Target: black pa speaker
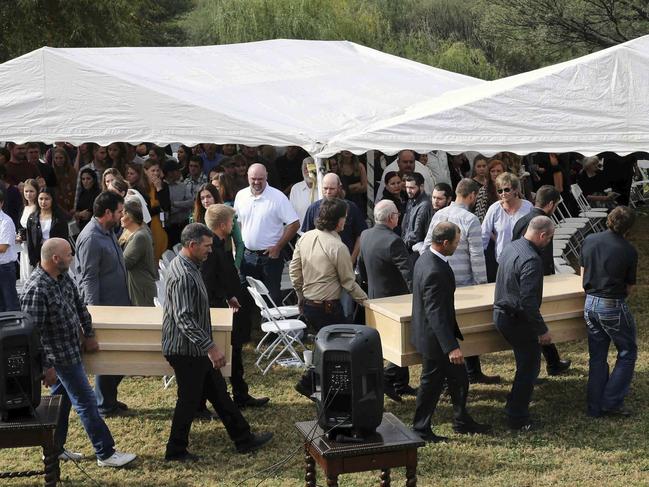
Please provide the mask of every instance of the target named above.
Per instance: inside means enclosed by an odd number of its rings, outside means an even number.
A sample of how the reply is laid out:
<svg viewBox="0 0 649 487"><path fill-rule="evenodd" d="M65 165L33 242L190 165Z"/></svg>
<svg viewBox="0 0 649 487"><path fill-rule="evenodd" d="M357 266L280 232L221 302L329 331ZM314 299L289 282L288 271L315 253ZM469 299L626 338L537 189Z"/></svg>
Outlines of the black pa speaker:
<svg viewBox="0 0 649 487"><path fill-rule="evenodd" d="M18 413L30 412L40 404L41 398L41 389L40 385L42 370L40 352L40 336L31 319L28 315L20 312L5 312L0 314L0 418L5 421L13 410Z"/></svg>
<svg viewBox="0 0 649 487"><path fill-rule="evenodd" d="M371 435L381 423L383 412L383 361L380 337L377 331L366 326L356 325L331 325L321 328L315 340L314 366L315 388L315 397L320 427L331 434L335 431L345 430L355 437L365 437Z"/></svg>

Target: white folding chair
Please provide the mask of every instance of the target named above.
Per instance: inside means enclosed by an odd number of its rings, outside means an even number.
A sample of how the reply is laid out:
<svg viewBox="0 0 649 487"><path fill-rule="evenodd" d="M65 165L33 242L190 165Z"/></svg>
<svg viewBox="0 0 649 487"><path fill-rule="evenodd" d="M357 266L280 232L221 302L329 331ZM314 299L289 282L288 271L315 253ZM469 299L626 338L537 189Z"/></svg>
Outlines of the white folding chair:
<svg viewBox="0 0 649 487"><path fill-rule="evenodd" d="M299 316L299 307L294 305L282 306L277 306L270 295L269 291L263 282L247 275L246 279L250 287L254 288L262 297L266 299L266 303L271 305L266 312L262 311L262 316L265 320L276 319L288 319ZM268 332L262 339L256 347L256 351L259 351L262 345L273 332Z"/></svg>
<svg viewBox="0 0 649 487"><path fill-rule="evenodd" d="M161 261L166 265L170 265L172 260L176 257L177 254L172 250L166 249L163 253L161 257Z"/></svg>
<svg viewBox="0 0 649 487"><path fill-rule="evenodd" d="M275 333L277 336L273 342L260 354L255 364L264 376L270 368L275 363L288 366L292 365L303 366L304 363L294 347L294 344L300 344L304 349L304 346L296 334L306 329L306 324L300 320L294 319L275 319L268 309L268 305L262 296L252 287L247 287L248 291L259 308L263 316L270 316L269 321L262 323L261 328L265 335L264 339L271 333ZM267 359L269 361L265 368L262 368L262 361ZM286 354L290 355L290 358L281 359ZM277 353L273 354L279 347L283 347Z"/></svg>

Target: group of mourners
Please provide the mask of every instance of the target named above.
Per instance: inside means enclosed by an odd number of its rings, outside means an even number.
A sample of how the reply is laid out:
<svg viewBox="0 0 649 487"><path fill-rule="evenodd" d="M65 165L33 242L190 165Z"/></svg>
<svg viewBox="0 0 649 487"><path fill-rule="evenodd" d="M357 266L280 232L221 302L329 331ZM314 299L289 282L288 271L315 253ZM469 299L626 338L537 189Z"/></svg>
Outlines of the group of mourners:
<svg viewBox="0 0 649 487"><path fill-rule="evenodd" d="M153 306L156 298L163 303L162 352L175 372L178 394L164 457L170 461L194 461L198 457L188 450L191 422L213 417L205 402L212 404L239 452L251 452L271 441L272 433L253 433L240 409L267 406L269 397L253 397L244 378L242 353L259 315L246 289L246 276L263 281L275 303L283 301L282 275L286 262L302 315L312 333L329 324L362 321L362 303L367 299L413 293L412 341L424 359L419 389L409 385L409 369L386 363L385 394L397 402L405 395L417 396L413 429L429 442L442 440L432 432L432 416L443 388L447 386L454 408L454 430L460 433L484 433L491 428L474 420L465 408L469 383L497 383L501 377L483 374L479 357L463 357L453 302L454 287L496 282L493 322L515 351L516 375L505 409L511 429L530 430L529 404L543 353L550 376L567 372L571 361L561 359L539 311L544 275L555 273L552 255L553 215L568 187L563 155L537 155L528 162L506 152L491 158L447 155L439 151L421 155L405 149L391 163L385 155L377 159L385 167L373 212L374 225L368 229L366 216L368 176L363 159L345 151L325 163L319 198L315 164L299 147L288 147L279 157L274 148L208 144L178 147L174 157L152 144L69 145L61 142L43 152L41 144L7 144L0 154L0 311L21 310L31 316L41 331L46 386L65 397L55 439L62 459L80 459L82 455L65 449L69 412L73 406L92 442L99 465L119 467L131 462L136 455L117 451L104 417L128 414L128 406L117 398L122 376L98 375L92 390L81 362L81 352L94 353L98 348L87 306ZM608 230L588 237L583 244L581 260L587 297L585 311L591 355L587 411L593 416L629 414L623 406L635 364L635 325L624 300L634 282L637 254L625 237L633 223L633 211L621 205L608 214ZM211 336L209 307L229 307L233 312L231 395L220 372L226 358ZM606 355L611 340L620 351L615 369L609 376ZM590 202L612 204L617 196L599 194L583 190ZM296 391L310 397L314 387L306 374L296 385ZM177 255L169 265L158 266L163 253L173 248ZM582 160L587 181L593 180L588 161ZM164 281L164 295L160 296L156 282Z"/></svg>

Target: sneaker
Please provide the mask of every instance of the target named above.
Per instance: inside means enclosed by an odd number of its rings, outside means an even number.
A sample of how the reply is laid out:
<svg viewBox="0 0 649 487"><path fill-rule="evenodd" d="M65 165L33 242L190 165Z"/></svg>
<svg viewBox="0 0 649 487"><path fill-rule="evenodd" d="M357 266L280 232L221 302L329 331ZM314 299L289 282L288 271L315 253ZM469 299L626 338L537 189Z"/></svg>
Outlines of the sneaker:
<svg viewBox="0 0 649 487"><path fill-rule="evenodd" d="M267 443L273 438L273 433L269 432L264 433L252 434L249 439L243 443L237 446L237 451L242 454L249 453L253 452L259 449Z"/></svg>
<svg viewBox="0 0 649 487"><path fill-rule="evenodd" d="M98 466L103 467L112 467L117 468L122 467L135 460L136 456L135 454L120 452L116 450L111 457L103 460L97 459Z"/></svg>
<svg viewBox="0 0 649 487"><path fill-rule="evenodd" d="M83 453L72 452L66 449L64 449L62 453L58 456L59 461L72 461L76 462L81 461L84 457ZM45 458L43 455L42 457L43 461Z"/></svg>

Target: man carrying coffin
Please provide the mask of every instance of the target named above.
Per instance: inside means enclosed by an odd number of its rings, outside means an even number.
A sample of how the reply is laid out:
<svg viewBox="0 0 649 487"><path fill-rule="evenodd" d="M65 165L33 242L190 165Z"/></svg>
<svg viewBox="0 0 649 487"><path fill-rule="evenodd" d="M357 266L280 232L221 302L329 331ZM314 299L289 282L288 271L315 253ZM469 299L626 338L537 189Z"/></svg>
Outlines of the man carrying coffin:
<svg viewBox="0 0 649 487"><path fill-rule="evenodd" d="M488 425L477 423L469 414L466 408L469 382L463 355L458 343L463 338L456 320L454 304L455 278L447 258L453 254L460 241L460 228L453 223L443 221L433 229L431 246L425 250L415 264L413 278L413 297L411 327L411 343L422 356L422 373L416 401L416 408L413 423L413 430L426 441L436 443L447 439L433 433L431 426L432 417L446 380L453 407L453 430L458 433L486 433L492 428Z"/></svg>

